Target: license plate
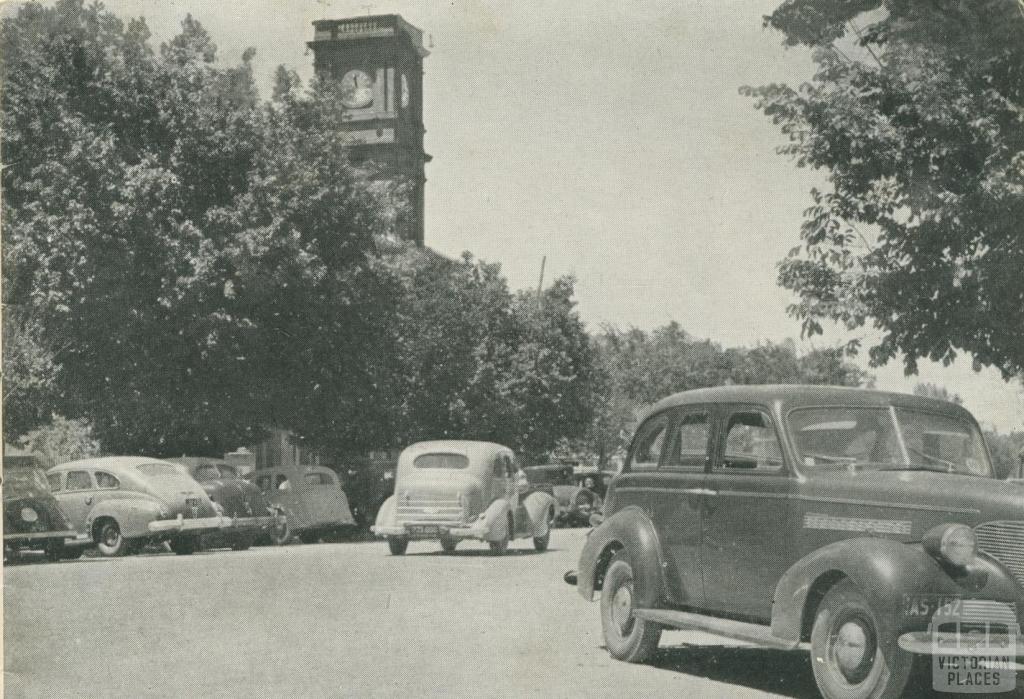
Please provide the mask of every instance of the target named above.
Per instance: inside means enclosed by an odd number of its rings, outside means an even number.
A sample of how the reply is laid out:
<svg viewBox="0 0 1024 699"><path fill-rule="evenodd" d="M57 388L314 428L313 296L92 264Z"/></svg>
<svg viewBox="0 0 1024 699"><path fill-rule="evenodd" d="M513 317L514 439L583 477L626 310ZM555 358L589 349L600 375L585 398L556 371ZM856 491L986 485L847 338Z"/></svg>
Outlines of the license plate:
<svg viewBox="0 0 1024 699"><path fill-rule="evenodd" d="M436 526L412 525L409 528L411 534L420 535L430 535L435 536L440 534L440 528Z"/></svg>
<svg viewBox="0 0 1024 699"><path fill-rule="evenodd" d="M942 595L904 595L904 612L907 617L925 619L930 619L942 608L944 615L961 615L962 598Z"/></svg>

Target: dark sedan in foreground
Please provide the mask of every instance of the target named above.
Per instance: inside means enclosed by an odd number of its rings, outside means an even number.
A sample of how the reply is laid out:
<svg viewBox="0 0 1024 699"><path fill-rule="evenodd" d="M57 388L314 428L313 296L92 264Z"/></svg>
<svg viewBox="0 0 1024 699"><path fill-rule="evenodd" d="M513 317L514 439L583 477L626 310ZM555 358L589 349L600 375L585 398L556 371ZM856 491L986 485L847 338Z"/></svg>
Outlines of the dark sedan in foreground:
<svg viewBox="0 0 1024 699"><path fill-rule="evenodd" d="M938 400L866 390L800 386L738 386L679 393L655 405L636 431L623 472L613 480L606 498L603 522L589 535L576 571L565 576L588 601L599 591L604 640L612 657L635 663L651 658L664 628L701 630L775 648L795 649L809 642L817 686L826 698L861 699L902 696L921 660L935 672L923 675L938 692L987 691L994 694L1011 690L1024 648L1019 641L1024 615L1024 486L996 481L984 439L973 417L961 406Z"/></svg>

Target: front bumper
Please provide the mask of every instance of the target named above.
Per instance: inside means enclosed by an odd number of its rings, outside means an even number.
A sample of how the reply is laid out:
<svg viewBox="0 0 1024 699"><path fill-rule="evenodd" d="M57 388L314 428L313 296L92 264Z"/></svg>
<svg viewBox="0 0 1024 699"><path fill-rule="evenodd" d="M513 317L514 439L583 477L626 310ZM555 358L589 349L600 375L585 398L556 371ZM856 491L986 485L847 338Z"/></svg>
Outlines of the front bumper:
<svg viewBox="0 0 1024 699"><path fill-rule="evenodd" d="M936 633L929 631L920 631L903 634L898 640L899 647L904 651L915 654L933 656L1007 657L1024 658L1024 640L1014 635L993 635L978 641L960 638L954 633Z"/></svg>
<svg viewBox="0 0 1024 699"><path fill-rule="evenodd" d="M232 518L219 516L202 518L186 519L181 514L175 519L149 521L148 527L149 531L155 534L162 533L193 532L225 529L232 526Z"/></svg>
<svg viewBox="0 0 1024 699"><path fill-rule="evenodd" d="M65 531L53 531L25 533L10 533L3 536L4 541L28 541L52 539L60 539L73 538L78 534L72 530Z"/></svg>

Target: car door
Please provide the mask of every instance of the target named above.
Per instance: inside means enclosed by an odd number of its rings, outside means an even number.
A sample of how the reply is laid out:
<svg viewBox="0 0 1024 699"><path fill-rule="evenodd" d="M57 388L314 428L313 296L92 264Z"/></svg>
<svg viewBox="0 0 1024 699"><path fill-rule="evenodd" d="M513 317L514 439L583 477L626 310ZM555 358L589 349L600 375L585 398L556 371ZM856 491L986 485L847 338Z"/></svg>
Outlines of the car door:
<svg viewBox="0 0 1024 699"><path fill-rule="evenodd" d="M63 511L78 534L78 538L87 538L91 535L86 520L95 503L95 487L91 474L85 469L66 472L63 477L64 486L61 490L53 493Z"/></svg>
<svg viewBox="0 0 1024 699"><path fill-rule="evenodd" d="M651 518L662 545L663 562L668 570L667 580L669 597L678 604L700 608L704 599L701 559L701 521L702 489L706 475L707 446L699 455L683 453L683 445L693 445L693 425L699 425L702 418L706 427L709 422L707 410L700 408L667 411L651 416L637 430L624 466L615 486L615 510L619 511L629 505L636 505ZM682 428L686 435L675 434ZM709 443L705 434L705 446Z"/></svg>
<svg viewBox="0 0 1024 699"><path fill-rule="evenodd" d="M311 522L307 512L302 494L302 475L297 471L293 472L281 470L275 470L272 474L272 486L273 502L284 508L290 528L296 531L310 526Z"/></svg>
<svg viewBox="0 0 1024 699"><path fill-rule="evenodd" d="M793 483L784 460L780 432L770 411L760 406L723 406L717 418L719 427L713 465L705 487L703 518L703 539L704 585L707 608L714 611L740 615L761 621L770 620L775 586L789 565L791 541L786 532Z"/></svg>

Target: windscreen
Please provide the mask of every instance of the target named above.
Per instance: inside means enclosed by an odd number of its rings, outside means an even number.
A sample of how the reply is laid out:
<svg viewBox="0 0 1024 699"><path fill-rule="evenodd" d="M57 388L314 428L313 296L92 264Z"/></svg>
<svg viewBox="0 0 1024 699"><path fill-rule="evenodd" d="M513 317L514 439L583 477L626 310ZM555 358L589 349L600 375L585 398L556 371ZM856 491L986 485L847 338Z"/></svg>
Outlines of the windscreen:
<svg viewBox="0 0 1024 699"><path fill-rule="evenodd" d="M860 466L899 470L931 470L977 476L993 477L982 436L974 424L953 416L911 409L867 408L814 408L794 410L790 415L789 423L801 464L811 470Z"/></svg>
<svg viewBox="0 0 1024 699"><path fill-rule="evenodd" d="M416 468L431 469L463 469L467 468L469 464L469 460L467 456L461 454L447 453L432 453L430 454L423 454L415 458L413 463Z"/></svg>

